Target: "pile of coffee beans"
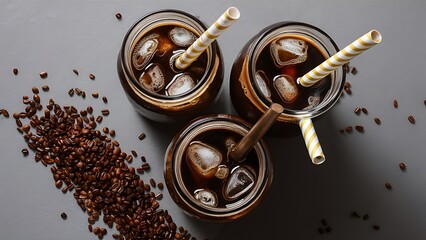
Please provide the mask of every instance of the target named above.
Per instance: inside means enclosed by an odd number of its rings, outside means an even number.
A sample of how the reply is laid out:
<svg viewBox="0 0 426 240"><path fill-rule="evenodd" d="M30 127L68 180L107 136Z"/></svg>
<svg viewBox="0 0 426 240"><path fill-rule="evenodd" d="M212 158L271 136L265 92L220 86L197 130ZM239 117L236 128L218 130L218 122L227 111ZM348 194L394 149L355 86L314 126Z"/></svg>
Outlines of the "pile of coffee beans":
<svg viewBox="0 0 426 240"><path fill-rule="evenodd" d="M25 111L13 114L17 124L17 129L23 136L29 147L35 154L35 161L50 167L56 187L61 189L63 193L74 190L73 195L81 209L88 213L89 231L95 233L100 240L108 232L101 228L93 226L102 216L103 222L111 228L115 227L118 232L111 235L116 239L195 239L182 227L177 227L168 211L160 208L160 204L157 200L162 197L162 193L154 193L150 188L163 187L152 178L146 182L139 177L135 168L127 166L126 162L130 162L133 157L122 151L119 142L110 138L116 135L105 128L102 132L96 129L98 123L91 107L80 111L73 106L61 106L51 99L44 109L40 102L40 95L34 94L31 101L29 96L23 96L23 101L26 106ZM149 170L149 164L144 162L139 169ZM61 214L62 219L66 219L66 214ZM106 116L107 112L103 109L102 113ZM21 123L28 120L29 124ZM1 114L5 115L4 109Z"/></svg>

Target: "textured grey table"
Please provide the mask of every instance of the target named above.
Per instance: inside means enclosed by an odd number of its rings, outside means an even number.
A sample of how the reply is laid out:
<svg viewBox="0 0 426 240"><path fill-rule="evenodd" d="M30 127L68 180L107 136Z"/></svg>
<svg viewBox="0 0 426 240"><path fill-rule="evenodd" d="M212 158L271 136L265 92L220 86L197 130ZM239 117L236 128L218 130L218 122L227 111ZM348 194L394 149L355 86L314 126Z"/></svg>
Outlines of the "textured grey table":
<svg viewBox="0 0 426 240"><path fill-rule="evenodd" d="M226 68L223 94L209 112L235 113L229 99L228 84L230 68L242 45L262 28L278 21L295 20L314 24L330 34L341 48L374 27L383 33L383 42L351 62L359 70L357 74L348 76L354 94L345 96L329 113L315 123L327 160L322 166L315 166L310 163L302 138L280 139L268 139L275 163L273 184L264 202L247 217L229 224L218 224L199 222L185 215L172 201L165 189L161 207L170 210L177 224L185 226L199 239L426 239L426 177L425 146L426 108L422 102L426 97L425 67L426 37L424 30L426 1L340 1L336 0L318 1L215 1L188 0L184 1L30 1L2 0L0 12L0 108L6 108L11 113L22 110L21 96L31 94L31 87L48 84L52 90L42 94L44 101L51 97L62 105L71 104L81 107L91 104L98 110L104 106L100 99L68 97L67 90L76 86L89 92L98 91L109 98L110 116L101 124L117 130L117 138L125 150L136 149L147 157L152 166L151 172L142 177L162 179L163 155L172 135L181 126L166 126L148 121L137 114L129 104L119 83L116 71L116 57L124 35L128 29L137 19L151 11L167 8L181 9L197 15L206 23L211 23L229 6L237 6L242 14L240 20L220 37L219 42L224 54ZM71 194L63 194L56 189L49 169L34 161L32 152L29 157L22 157L20 150L26 146L21 136L16 132L13 118L7 119L0 117L0 239L96 239L87 229L87 215L80 210ZM364 125L365 133L341 134L339 130L349 125ZM333 231L323 235L317 233L322 217L327 220ZM368 220L349 218L352 211L371 216ZM368 108L369 114L354 115L353 111L356 106ZM398 167L399 162L405 162L409 168L403 173ZM141 142L137 138L139 132L146 132L147 138ZM42 71L48 71L49 77L43 80L37 74ZM373 122L373 117L381 117L382 123L379 127ZM415 116L416 122L413 126L407 119L409 115ZM61 212L68 213L68 220L64 221L59 217ZM389 181L394 187L388 191L383 185ZM115 17L117 11L124 15L120 22ZM379 231L372 230L373 223L382 226ZM391 103L398 98L399 108L395 109ZM11 72L14 67L20 68L17 77ZM87 79L90 72L96 75L95 81ZM80 73L78 77L71 71L77 68Z"/></svg>

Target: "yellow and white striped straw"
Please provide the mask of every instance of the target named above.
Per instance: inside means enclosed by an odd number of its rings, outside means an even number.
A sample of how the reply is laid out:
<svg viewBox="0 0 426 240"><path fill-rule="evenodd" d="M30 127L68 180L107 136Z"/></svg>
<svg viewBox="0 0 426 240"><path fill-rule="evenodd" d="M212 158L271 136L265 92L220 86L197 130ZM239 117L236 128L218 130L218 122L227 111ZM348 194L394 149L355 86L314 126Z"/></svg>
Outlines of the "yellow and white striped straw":
<svg viewBox="0 0 426 240"><path fill-rule="evenodd" d="M191 65L191 63L195 61L213 41L217 38L231 25L240 17L240 13L238 9L234 7L230 7L220 17L184 52L176 61L175 65L177 68L182 70L186 68Z"/></svg>
<svg viewBox="0 0 426 240"><path fill-rule="evenodd" d="M311 86L328 75L336 69L370 48L374 46L382 41L382 37L380 33L376 30L372 30L361 37L356 40L342 50L338 52L328 59L306 74L297 80L302 86L307 87Z"/></svg>
<svg viewBox="0 0 426 240"><path fill-rule="evenodd" d="M299 125L302 132L303 137L308 151L311 159L312 163L317 165L321 164L325 161L325 157L320 144L311 119L310 118L306 118L299 121Z"/></svg>

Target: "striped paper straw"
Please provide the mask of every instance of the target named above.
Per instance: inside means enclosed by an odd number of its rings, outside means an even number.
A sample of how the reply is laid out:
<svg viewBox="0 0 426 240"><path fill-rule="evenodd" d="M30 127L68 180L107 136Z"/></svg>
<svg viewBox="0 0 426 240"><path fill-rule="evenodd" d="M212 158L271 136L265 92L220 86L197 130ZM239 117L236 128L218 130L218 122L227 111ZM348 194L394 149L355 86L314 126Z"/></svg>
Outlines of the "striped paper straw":
<svg viewBox="0 0 426 240"><path fill-rule="evenodd" d="M312 122L310 118L306 118L299 121L299 125L302 132L303 137L308 151L311 159L312 163L318 165L324 162L325 161L325 157L319 142L319 140L315 131L315 129Z"/></svg>
<svg viewBox="0 0 426 240"><path fill-rule="evenodd" d="M182 70L186 68L191 65L191 63L195 61L213 41L217 38L231 25L240 17L240 13L238 9L234 7L230 7L223 13L221 17L214 22L187 50L177 59L175 64L177 68Z"/></svg>
<svg viewBox="0 0 426 240"><path fill-rule="evenodd" d="M367 33L337 53L300 78L298 80L302 86L307 87L311 86L328 75L336 69L370 48L374 46L382 41L382 37L380 33L376 30L372 30Z"/></svg>

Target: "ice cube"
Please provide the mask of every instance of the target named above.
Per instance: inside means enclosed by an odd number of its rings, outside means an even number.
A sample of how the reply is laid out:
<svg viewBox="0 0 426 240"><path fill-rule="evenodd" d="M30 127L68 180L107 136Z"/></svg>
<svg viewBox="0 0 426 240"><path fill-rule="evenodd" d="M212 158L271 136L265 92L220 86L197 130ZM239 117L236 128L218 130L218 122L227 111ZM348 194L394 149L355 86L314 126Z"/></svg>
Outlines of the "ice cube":
<svg viewBox="0 0 426 240"><path fill-rule="evenodd" d="M178 46L183 47L187 47L189 46L197 39L195 35L190 31L184 28L180 27L174 27L169 33L170 39Z"/></svg>
<svg viewBox="0 0 426 240"><path fill-rule="evenodd" d="M132 56L132 62L135 68L139 70L142 70L152 58L157 50L158 45L159 43L158 39L159 35L155 33L148 35L140 40L135 47Z"/></svg>
<svg viewBox="0 0 426 240"><path fill-rule="evenodd" d="M193 88L195 86L195 82L192 77L188 74L185 73L178 76L173 80L172 80L166 88L166 94L171 96L176 95L178 95L186 92Z"/></svg>
<svg viewBox="0 0 426 240"><path fill-rule="evenodd" d="M207 206L214 207L216 207L218 203L218 199L216 193L210 190L203 189L199 189L195 191L194 192L194 198L198 201Z"/></svg>
<svg viewBox="0 0 426 240"><path fill-rule="evenodd" d="M308 100L308 106L303 109L304 110L308 110L314 108L319 105L320 101L320 96L309 96L307 102Z"/></svg>
<svg viewBox="0 0 426 240"><path fill-rule="evenodd" d="M224 179L228 176L229 172L229 168L225 165L219 165L216 171L215 176L220 179Z"/></svg>
<svg viewBox="0 0 426 240"><path fill-rule="evenodd" d="M267 83L267 79L266 74L262 71L257 71L255 75L255 83L257 87L266 98L270 99L271 95L271 92L269 88Z"/></svg>
<svg viewBox="0 0 426 240"><path fill-rule="evenodd" d="M229 137L225 140L225 145L228 151L232 150L236 144L235 140L233 138Z"/></svg>
<svg viewBox="0 0 426 240"><path fill-rule="evenodd" d="M270 45L270 52L274 60L276 65L280 67L292 64L303 63L307 58L307 54L308 46L305 41L299 39L289 38L282 38L272 42Z"/></svg>
<svg viewBox="0 0 426 240"><path fill-rule="evenodd" d="M234 168L231 172L231 174L227 181L226 185L225 183L224 194L225 198L229 200L234 200L243 195L253 188L255 181L255 177L253 173L246 167L242 166L241 166Z"/></svg>
<svg viewBox="0 0 426 240"><path fill-rule="evenodd" d="M275 77L273 85L279 94L279 95L283 101L287 103L291 103L295 101L298 96L298 89L295 81L288 75L283 74L276 77Z"/></svg>
<svg viewBox="0 0 426 240"><path fill-rule="evenodd" d="M188 147L186 156L188 161L192 166L195 171L203 175L209 175L210 170L214 175L215 172L211 170L216 168L220 164L222 160L222 156L221 152L214 148L204 143L197 141L193 141L195 142L190 143L189 147Z"/></svg>
<svg viewBox="0 0 426 240"><path fill-rule="evenodd" d="M148 67L146 71L142 73L139 80L140 84L146 89L152 92L157 92L164 88L165 82L164 75L161 68L158 64L153 64Z"/></svg>

